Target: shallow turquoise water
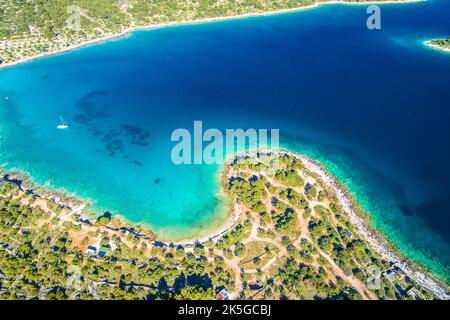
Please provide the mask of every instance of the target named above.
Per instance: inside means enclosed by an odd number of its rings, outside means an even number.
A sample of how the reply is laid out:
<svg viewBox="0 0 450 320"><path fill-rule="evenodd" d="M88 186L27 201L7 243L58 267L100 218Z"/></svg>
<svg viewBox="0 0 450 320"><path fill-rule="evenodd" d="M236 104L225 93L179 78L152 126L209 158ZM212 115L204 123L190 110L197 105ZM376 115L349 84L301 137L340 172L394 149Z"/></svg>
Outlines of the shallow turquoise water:
<svg viewBox="0 0 450 320"><path fill-rule="evenodd" d="M192 128L193 120L202 120L205 128L280 128L282 144L321 161L344 182L374 219L374 225L383 231L405 254L422 263L448 280L450 260L449 210L450 148L450 56L430 50L422 45L422 40L450 34L448 1L437 0L424 3L382 6L382 31L370 31L365 28L366 6L331 5L296 13L137 32L127 37L36 61L0 72L0 162L10 169L18 168L29 173L34 181L93 200L95 209L120 213L132 221L145 223L164 236L175 239L201 234L226 220L226 202L220 194L217 165L175 166L170 160L171 148L170 133L177 128ZM72 125L68 131L55 130L60 114Z"/></svg>

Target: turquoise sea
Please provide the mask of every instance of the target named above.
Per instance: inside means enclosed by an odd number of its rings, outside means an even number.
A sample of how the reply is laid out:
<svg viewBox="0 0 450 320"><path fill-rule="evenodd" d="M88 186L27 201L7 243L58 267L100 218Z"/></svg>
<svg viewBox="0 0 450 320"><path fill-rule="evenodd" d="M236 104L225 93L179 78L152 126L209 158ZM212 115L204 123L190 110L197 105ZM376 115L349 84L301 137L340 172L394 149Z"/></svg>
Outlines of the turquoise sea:
<svg viewBox="0 0 450 320"><path fill-rule="evenodd" d="M135 32L125 37L42 59L0 71L0 164L7 169L18 169L29 174L35 182L94 201L93 210L120 213L130 220L147 224L162 236L174 240L204 234L227 220L227 203L221 192L218 180L220 167L216 165L175 166L171 161L171 132L177 128L192 129L194 120L202 120L204 128L279 128L282 146L304 153L320 161L352 191L365 210L373 216L373 225L380 230L409 257L420 262L448 282L450 278L450 114L450 56L424 47L423 40L450 35L450 0L432 0L424 2L381 6L382 30L366 29L366 6L328 5L299 12L196 25L190 25ZM56 130L60 115L70 124L69 130Z"/></svg>

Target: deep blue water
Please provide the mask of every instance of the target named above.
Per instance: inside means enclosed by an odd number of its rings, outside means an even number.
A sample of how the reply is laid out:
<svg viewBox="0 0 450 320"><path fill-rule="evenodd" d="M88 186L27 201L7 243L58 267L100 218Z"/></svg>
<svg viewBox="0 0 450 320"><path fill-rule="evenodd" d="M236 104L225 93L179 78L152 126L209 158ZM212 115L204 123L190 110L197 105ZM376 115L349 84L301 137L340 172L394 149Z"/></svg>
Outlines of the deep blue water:
<svg viewBox="0 0 450 320"><path fill-rule="evenodd" d="M182 26L136 32L126 37L0 71L0 162L10 169L17 168L29 173L35 181L94 200L94 209L111 210L137 222L144 222L162 234L174 239L197 234L223 222L226 217L226 201L222 198L217 180L219 166L174 166L170 160L170 133L177 128L192 128L193 120L203 120L204 127L231 128L280 128L283 145L305 153L321 161L344 182L374 219L373 223L406 254L438 273L448 281L450 264L450 165L450 56L427 48L421 43L426 39L450 35L450 1L434 0L421 3L382 6L382 30L369 31L366 27L366 6L329 5L294 13L198 25ZM68 131L55 130L60 114L72 125Z"/></svg>

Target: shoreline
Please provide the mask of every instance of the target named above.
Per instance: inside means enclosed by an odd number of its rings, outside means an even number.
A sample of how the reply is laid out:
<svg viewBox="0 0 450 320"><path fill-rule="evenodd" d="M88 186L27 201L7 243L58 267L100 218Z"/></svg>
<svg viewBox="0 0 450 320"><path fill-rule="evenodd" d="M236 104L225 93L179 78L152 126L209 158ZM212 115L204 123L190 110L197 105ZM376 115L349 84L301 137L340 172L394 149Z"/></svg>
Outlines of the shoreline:
<svg viewBox="0 0 450 320"><path fill-rule="evenodd" d="M224 166L221 170L226 170L231 161L246 157L251 158L256 156L256 154L263 155L278 155L287 154L295 157L301 159L304 166L309 170L313 171L321 177L327 187L332 188L336 195L344 211L349 217L356 230L376 253L386 259L394 262L399 267L411 278L434 293L441 299L446 300L450 300L450 296L447 289L448 285L436 275L430 271L424 271L425 267L401 253L394 243L391 242L381 231L376 229L370 225L371 215L363 211L354 197L336 177L327 171L325 167L319 162L299 153L283 148L276 150L261 148L259 149L237 153L227 157ZM179 241L170 242L170 244L187 246L206 243L218 238L233 228L240 219L242 215L241 209L237 202L232 201L233 211L230 210L230 218L226 224L210 236L196 239L186 239ZM226 177L230 176L230 170L222 172L222 189Z"/></svg>
<svg viewBox="0 0 450 320"><path fill-rule="evenodd" d="M299 153L294 152L281 148L277 150L263 149L248 152L241 155L245 157L254 157L258 154L269 155L281 155L286 154L300 159L306 168L319 175L327 187L331 188L335 192L340 204L357 231L362 237L377 254L390 261L393 261L405 274L418 283L432 292L442 300L450 300L450 296L448 293L448 285L440 280L438 276L430 272L427 273L423 271L423 267L420 263L410 260L411 264L404 261L409 259L399 252L395 245L388 240L380 231L371 227L368 221L370 214L362 212L358 205L357 201L334 175L330 174L322 164ZM239 155L234 155L233 158L238 159Z"/></svg>
<svg viewBox="0 0 450 320"><path fill-rule="evenodd" d="M430 40L424 41L423 44L429 48L434 49L432 50L438 51L442 53L446 53L450 54L450 47L443 47L432 43L432 41L437 40L439 39L432 39Z"/></svg>
<svg viewBox="0 0 450 320"><path fill-rule="evenodd" d="M234 154L233 156L227 157L225 163L220 165L220 167L217 173L218 175L217 179L220 189L220 194L227 198L228 203L226 209L227 213L226 214L227 216L222 223L218 226L210 231L208 235L196 238L192 238L186 237L175 241L167 240L162 237L160 238L162 242L177 245L189 246L197 244L201 244L206 243L218 238L224 234L229 231L239 222L242 213L238 204L234 202L234 200L232 196L224 190L225 179L229 178L230 173L224 171L229 161L238 156L240 154Z"/></svg>
<svg viewBox="0 0 450 320"><path fill-rule="evenodd" d="M224 182L233 174L228 166L233 161L237 161L248 158L253 158L259 155L288 155L300 159L305 167L319 176L327 187L332 189L335 193L339 203L359 234L376 253L399 267L405 274L443 300L450 300L450 296L447 289L448 285L431 272L425 272L423 266L416 262L409 259L399 252L395 245L384 236L381 231L375 229L369 224L370 214L363 212L358 205L357 200L335 176L328 172L322 164L300 153L281 148L275 150L263 148L237 153L227 157L224 165L219 169L221 178L221 188L224 189ZM176 241L167 240L157 234L145 224L133 223L121 214L114 214L115 220L127 226L132 226L131 230L142 228L154 234L156 238L151 242L157 242L167 246L180 246L187 247L207 243L219 238L233 229L243 216L240 206L230 194L222 190L229 198L230 204L229 213L230 217L218 231L214 231L211 235L200 238L195 238ZM48 191L44 188L29 181L30 178L24 178L20 171L7 171L0 168L1 178L12 177L9 181L17 181L21 191L30 192L40 198L53 201L60 206L69 210L78 215L82 219L93 219L83 211L91 204L76 197L54 191ZM136 232L136 234L148 240L144 235ZM412 262L404 262L408 260Z"/></svg>
<svg viewBox="0 0 450 320"><path fill-rule="evenodd" d="M63 49L50 52L46 52L34 55L11 62L0 65L0 71L6 69L42 58L65 53L93 45L125 37L137 31L151 30L168 27L185 26L191 25L242 19L275 15L279 14L297 12L304 10L312 9L327 5L337 4L348 5L395 4L401 4L423 2L427 0L372 0L361 2L354 2L343 0L336 0L332 1L323 1L304 6L288 9L282 9L273 11L243 14L219 17L206 18L194 20L178 22L172 22L142 26L129 27L118 33L82 42L77 44L71 45Z"/></svg>
<svg viewBox="0 0 450 320"><path fill-rule="evenodd" d="M111 213L105 210L102 216L93 211L86 212L85 210L92 206L93 201L88 201L81 198L76 195L70 195L65 191L59 191L49 190L48 187L40 185L37 183L33 182L30 176L18 170L11 171L0 167L0 182L4 181L13 184L21 191L37 199L41 199L47 201L53 201L59 208L69 210L71 214L77 216L79 222L91 224L93 219L93 221L97 220L106 213ZM145 240L151 239L149 237L136 231L137 230L145 230L155 236L155 242L156 240L156 234L148 227L139 223L131 221L121 214L112 213L114 218L110 219L110 224L104 227L108 229L114 230L114 227L110 225L118 224L125 228L129 228L134 234Z"/></svg>
<svg viewBox="0 0 450 320"><path fill-rule="evenodd" d="M424 267L418 262L414 261L400 253L398 248L380 231L371 226L368 220L371 218L370 214L363 211L354 197L338 179L333 175L329 173L323 165L303 155L294 153L287 151L288 154L299 157L307 168L317 173L322 179L326 186L333 189L345 213L348 215L356 230L375 252L388 260L394 261L397 266L401 269L412 279L434 293L441 299L446 300L450 299L447 288L448 285L439 279L439 277L431 272L427 273L423 271ZM409 259L411 263L404 262Z"/></svg>

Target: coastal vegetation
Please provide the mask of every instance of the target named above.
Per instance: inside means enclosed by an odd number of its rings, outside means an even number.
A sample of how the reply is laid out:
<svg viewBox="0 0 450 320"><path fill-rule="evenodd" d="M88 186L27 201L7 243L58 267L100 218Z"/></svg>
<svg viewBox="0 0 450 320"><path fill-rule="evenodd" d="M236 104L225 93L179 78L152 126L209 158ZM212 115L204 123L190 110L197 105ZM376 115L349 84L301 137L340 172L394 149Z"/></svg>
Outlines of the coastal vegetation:
<svg viewBox="0 0 450 320"><path fill-rule="evenodd" d="M439 39L435 39L427 42L428 45L439 50L450 52L450 38L449 36L446 40L445 38Z"/></svg>
<svg viewBox="0 0 450 320"><path fill-rule="evenodd" d="M135 28L149 27L165 24L183 23L211 19L217 19L241 15L247 15L298 8L329 0L295 0L285 1L263 0L226 0L218 1L196 0L176 0L166 1L144 0L64 0L42 1L0 0L0 65L12 64L35 56L62 51L90 42L115 36ZM346 2L361 2L365 1L349 0Z"/></svg>
<svg viewBox="0 0 450 320"><path fill-rule="evenodd" d="M223 182L225 190L233 200L238 220L223 233L203 241L165 243L144 227L133 225L106 213L94 219L79 202L40 192L18 179L5 175L0 181L0 299L213 299L219 291L225 290L231 299L432 299L435 295L408 276L398 264L377 254L364 239L343 209L335 192L299 158L287 154L240 156L224 167ZM278 164L275 170L270 170L274 163Z"/></svg>
<svg viewBox="0 0 450 320"><path fill-rule="evenodd" d="M446 47L450 47L450 37L446 39L436 39L431 41L431 43L439 46Z"/></svg>

